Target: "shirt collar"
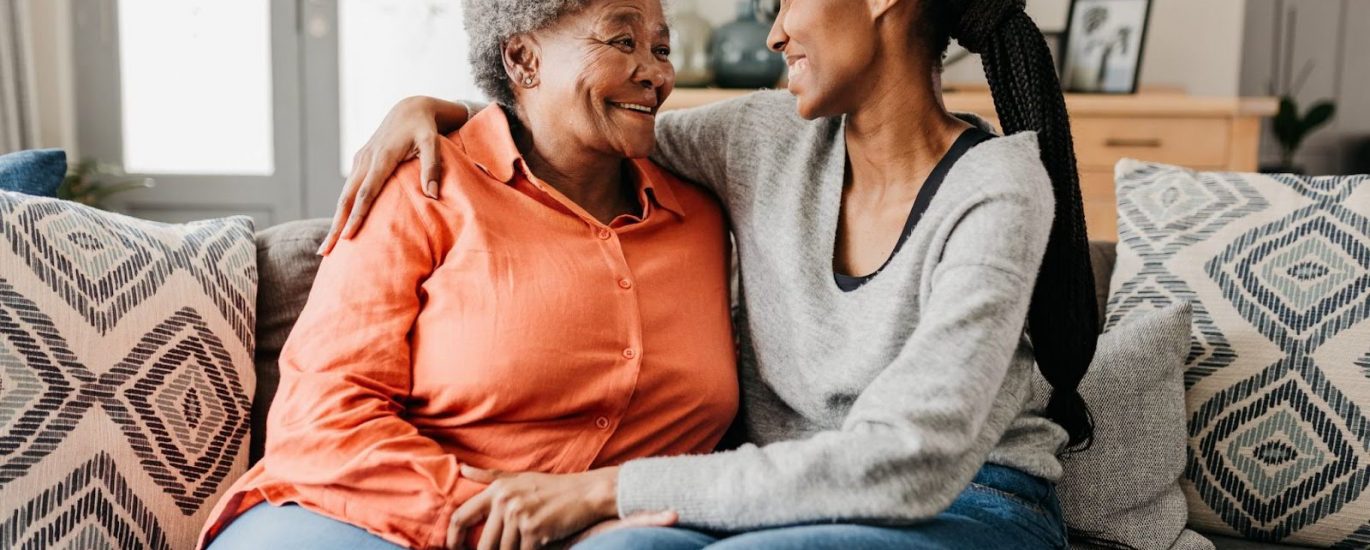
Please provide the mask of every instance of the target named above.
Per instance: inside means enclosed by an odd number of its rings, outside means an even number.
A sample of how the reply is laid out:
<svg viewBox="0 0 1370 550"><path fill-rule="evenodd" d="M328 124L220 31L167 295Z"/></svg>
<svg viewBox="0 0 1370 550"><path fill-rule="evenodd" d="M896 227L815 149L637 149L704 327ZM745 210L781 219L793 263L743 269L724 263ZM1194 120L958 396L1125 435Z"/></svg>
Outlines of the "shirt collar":
<svg viewBox="0 0 1370 550"><path fill-rule="evenodd" d="M493 178L507 184L513 184L519 171L518 164L525 162L514 141L507 114L496 104L484 109L470 119L459 132L461 146L474 164ZM686 213L672 189L674 179L648 159L630 159L630 164L637 176L639 192L645 194L659 206L683 217Z"/></svg>

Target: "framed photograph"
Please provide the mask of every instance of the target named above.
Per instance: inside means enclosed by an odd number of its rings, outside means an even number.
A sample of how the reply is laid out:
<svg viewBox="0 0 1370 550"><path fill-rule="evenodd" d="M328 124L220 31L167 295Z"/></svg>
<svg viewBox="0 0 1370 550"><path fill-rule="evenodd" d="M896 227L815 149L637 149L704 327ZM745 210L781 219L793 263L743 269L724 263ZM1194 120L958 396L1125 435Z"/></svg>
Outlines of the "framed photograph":
<svg viewBox="0 0 1370 550"><path fill-rule="evenodd" d="M1060 67L1062 84L1069 92L1130 94L1136 92L1147 30L1151 0L1072 0L1066 31L1063 36Z"/></svg>

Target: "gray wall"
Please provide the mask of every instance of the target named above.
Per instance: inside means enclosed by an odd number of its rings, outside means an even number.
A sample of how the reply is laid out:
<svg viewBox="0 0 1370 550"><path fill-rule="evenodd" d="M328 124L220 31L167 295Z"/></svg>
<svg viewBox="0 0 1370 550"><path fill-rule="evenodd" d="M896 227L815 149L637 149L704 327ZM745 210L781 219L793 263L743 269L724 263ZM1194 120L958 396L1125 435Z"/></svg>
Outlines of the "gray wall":
<svg viewBox="0 0 1370 550"><path fill-rule="evenodd" d="M1276 44L1279 35L1276 30L1277 13L1296 11L1294 37L1291 53L1294 78L1312 61L1312 68L1305 83L1295 96L1305 110L1313 101L1330 98L1337 101L1339 113L1332 123L1309 138L1295 161L1314 174L1370 173L1370 58L1365 57L1370 50L1370 0L1248 0L1240 88L1243 95L1269 94L1275 66ZM1268 162L1278 161L1279 150L1267 127L1267 137L1263 141L1262 160Z"/></svg>

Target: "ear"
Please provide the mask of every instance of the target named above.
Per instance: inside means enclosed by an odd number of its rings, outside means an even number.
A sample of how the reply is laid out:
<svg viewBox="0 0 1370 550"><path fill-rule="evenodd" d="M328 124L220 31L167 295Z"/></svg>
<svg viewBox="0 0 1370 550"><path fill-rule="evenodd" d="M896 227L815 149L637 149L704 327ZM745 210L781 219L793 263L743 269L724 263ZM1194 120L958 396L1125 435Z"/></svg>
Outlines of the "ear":
<svg viewBox="0 0 1370 550"><path fill-rule="evenodd" d="M535 37L529 34L518 34L507 40L502 48L502 58L505 70L515 88L528 88L535 87L539 81L540 58L541 58L540 46Z"/></svg>

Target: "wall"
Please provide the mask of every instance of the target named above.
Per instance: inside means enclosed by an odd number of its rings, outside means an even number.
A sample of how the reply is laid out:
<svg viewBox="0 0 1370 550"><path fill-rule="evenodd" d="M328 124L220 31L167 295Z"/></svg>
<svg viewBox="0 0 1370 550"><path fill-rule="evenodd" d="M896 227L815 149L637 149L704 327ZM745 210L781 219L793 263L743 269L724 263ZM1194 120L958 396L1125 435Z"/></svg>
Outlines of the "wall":
<svg viewBox="0 0 1370 550"><path fill-rule="evenodd" d="M72 159L78 158L76 150L76 119L74 105L74 93L70 23L69 0L25 0L29 12L35 70L39 134L39 147L58 147L66 149Z"/></svg>
<svg viewBox="0 0 1370 550"><path fill-rule="evenodd" d="M1248 0L1240 90L1248 95L1269 94L1280 50L1277 15L1284 11L1286 24L1291 21L1288 12L1295 11L1293 39L1285 41L1293 46L1288 52L1293 68L1294 81L1307 68L1307 79L1294 95L1303 110L1319 99L1334 99L1338 105L1338 113L1331 124L1309 137L1295 161L1314 174L1370 173L1370 91L1370 63L1363 54L1370 50L1370 2L1363 0ZM1278 144L1267 130L1267 138L1263 140L1262 158L1266 163L1279 160ZM1281 77L1274 89L1277 93L1285 88Z"/></svg>
<svg viewBox="0 0 1370 550"><path fill-rule="evenodd" d="M1152 13L1140 80L1141 85L1182 88L1195 95L1232 95L1238 93L1242 53L1245 0L1153 0ZM1045 31L1063 31L1066 24L1070 0L1028 0L1028 11ZM737 2L733 0L674 0L678 2L694 2L702 15L719 25L735 16ZM984 83L979 62L972 57L948 69L945 80L950 83L969 82Z"/></svg>

